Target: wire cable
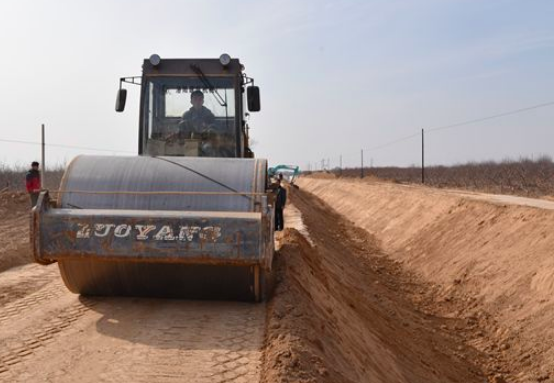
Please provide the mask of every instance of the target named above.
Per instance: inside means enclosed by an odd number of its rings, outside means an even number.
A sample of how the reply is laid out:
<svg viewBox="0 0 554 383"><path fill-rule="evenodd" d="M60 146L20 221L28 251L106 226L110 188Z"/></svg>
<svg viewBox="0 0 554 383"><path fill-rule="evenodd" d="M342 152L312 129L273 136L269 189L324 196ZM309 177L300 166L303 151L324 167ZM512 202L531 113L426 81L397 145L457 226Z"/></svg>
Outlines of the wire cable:
<svg viewBox="0 0 554 383"><path fill-rule="evenodd" d="M420 135L420 133L419 132L411 135L400 138L381 145L377 146L367 149L364 150L366 151L373 151L381 149L395 144L401 142L411 139Z"/></svg>
<svg viewBox="0 0 554 383"><path fill-rule="evenodd" d="M447 129L458 127L475 123L498 118L510 115L518 114L524 112L545 107L554 105L554 101L549 102L527 107L518 109L493 115L485 117L469 120L462 122L432 128L428 129L425 129L425 132L429 132Z"/></svg>
<svg viewBox="0 0 554 383"><path fill-rule="evenodd" d="M461 122L436 127L428 129L425 129L425 133L449 129L459 127L476 123L489 120L517 114L532 110L533 110L554 105L554 101L548 102L514 110L479 118L468 120ZM368 151L373 151L381 149L395 144L401 142L417 137L422 133L418 132L411 135L400 138L365 150Z"/></svg>
<svg viewBox="0 0 554 383"><path fill-rule="evenodd" d="M104 152L129 153L136 154L135 152L124 150L115 150L95 148L78 146L69 145L61 144L52 144L46 143L45 146L62 148L69 149L89 150L92 151ZM42 145L42 143L34 141L17 140L9 139L0 139L0 142L15 143L35 145Z"/></svg>
<svg viewBox="0 0 554 383"><path fill-rule="evenodd" d="M551 101L534 105L488 116L451 124L425 129L425 133L449 129L463 126L498 118L517 114L533 110L550 106L554 106L554 101ZM364 151L374 151L388 147L401 142L409 140L416 137L420 137L421 131L410 135L393 140L377 146L366 149L361 149Z"/></svg>

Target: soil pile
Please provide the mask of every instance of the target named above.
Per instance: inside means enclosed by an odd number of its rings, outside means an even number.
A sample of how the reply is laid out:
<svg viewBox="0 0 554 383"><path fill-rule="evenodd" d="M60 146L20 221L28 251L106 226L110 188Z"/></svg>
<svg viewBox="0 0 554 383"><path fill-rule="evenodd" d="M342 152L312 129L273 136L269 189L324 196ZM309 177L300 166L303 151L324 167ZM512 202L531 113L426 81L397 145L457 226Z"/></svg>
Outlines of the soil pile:
<svg viewBox="0 0 554 383"><path fill-rule="evenodd" d="M291 200L301 212L313 246L296 230L286 229L277 260L278 285L274 297L268 306L267 341L263 382L404 382L408 383L453 382L484 382L481 366L487 364L487 357L470 347L464 346L455 329L466 325L455 319L439 318L423 313L417 306L429 293L428 287L420 284L410 275L404 273L399 265L383 257L374 239L363 230L354 227L335 213L321 201L310 197L301 191L293 191Z"/></svg>
<svg viewBox="0 0 554 383"><path fill-rule="evenodd" d="M31 253L31 249L29 243L29 226L30 202L27 194L18 192L5 192L0 194L0 272L16 266L32 262Z"/></svg>
<svg viewBox="0 0 554 383"><path fill-rule="evenodd" d="M489 368L515 382L544 382L554 380L554 263L554 211L525 206L501 205L424 187L410 187L354 181L334 181L304 178L298 181L302 189L310 191L332 205L335 210L375 236L388 254L411 270L434 284L435 298L428 306L429 312L448 318L455 318L478 325L482 330L466 332L460 331L467 344L489 355L494 361Z"/></svg>

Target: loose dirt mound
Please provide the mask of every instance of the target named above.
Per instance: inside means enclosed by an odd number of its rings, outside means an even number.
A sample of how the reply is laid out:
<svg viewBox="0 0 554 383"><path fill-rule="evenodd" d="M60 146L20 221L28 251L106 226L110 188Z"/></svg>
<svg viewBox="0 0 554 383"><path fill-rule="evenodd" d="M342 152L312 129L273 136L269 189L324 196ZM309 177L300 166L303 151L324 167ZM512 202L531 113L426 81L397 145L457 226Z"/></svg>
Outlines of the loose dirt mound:
<svg viewBox="0 0 554 383"><path fill-rule="evenodd" d="M309 198L300 191L293 191L292 202L301 210L314 247L295 230L286 230L282 248L277 257L279 281L274 299L270 303L268 313L268 328L264 382L405 382L409 383L452 382L483 382L484 378L478 365L486 365L487 357L464 345L455 334L455 328L466 327L464 323L454 319L438 318L422 313L416 306L429 295L428 289L403 272L398 265L381 256L374 240L365 231L357 229L334 213L320 201Z"/></svg>
<svg viewBox="0 0 554 383"><path fill-rule="evenodd" d="M0 272L15 266L32 262L29 242L29 222L30 204L29 197L24 193L6 192L0 194Z"/></svg>
<svg viewBox="0 0 554 383"><path fill-rule="evenodd" d="M542 382L554 379L554 276L554 211L521 206L501 205L477 201L432 189L350 181L330 181L304 178L298 181L303 190L308 190L331 204L335 210L375 235L389 255L436 285L436 304L429 306L429 310L445 317L462 319L469 323L477 323L484 331L462 333L467 343L492 356L495 361L490 367L497 372L506 375L509 382Z"/></svg>

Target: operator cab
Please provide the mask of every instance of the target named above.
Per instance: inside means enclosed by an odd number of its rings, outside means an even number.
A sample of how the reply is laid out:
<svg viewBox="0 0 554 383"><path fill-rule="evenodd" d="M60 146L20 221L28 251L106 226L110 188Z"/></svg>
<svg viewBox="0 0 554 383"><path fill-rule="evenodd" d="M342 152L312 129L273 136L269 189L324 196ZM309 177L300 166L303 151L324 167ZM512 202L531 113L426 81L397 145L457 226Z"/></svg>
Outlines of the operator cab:
<svg viewBox="0 0 554 383"><path fill-rule="evenodd" d="M253 80L243 73L244 68L238 59L232 59L226 54L217 59L161 59L156 54L144 60L142 77L128 77L120 79L120 88L116 105L116 111L123 111L127 91L121 87L122 83L133 83L141 86L141 102L139 124L139 154L151 156L233 157L252 157L248 142L248 127L246 121L247 114L244 107L244 92L246 84L253 84ZM249 111L259 111L259 89L251 85L247 89Z"/></svg>

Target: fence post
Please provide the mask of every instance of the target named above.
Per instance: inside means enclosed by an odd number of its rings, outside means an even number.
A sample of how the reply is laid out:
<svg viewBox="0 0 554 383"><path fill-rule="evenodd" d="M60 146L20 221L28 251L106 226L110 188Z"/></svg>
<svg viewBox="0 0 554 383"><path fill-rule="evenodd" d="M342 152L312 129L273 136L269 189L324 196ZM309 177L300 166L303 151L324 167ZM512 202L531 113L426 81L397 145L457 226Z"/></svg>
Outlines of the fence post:
<svg viewBox="0 0 554 383"><path fill-rule="evenodd" d="M363 180L364 176L364 164L363 149L361 149L361 177Z"/></svg>
<svg viewBox="0 0 554 383"><path fill-rule="evenodd" d="M421 181L423 185L425 182L425 166L424 147L424 129L422 129L421 132L421 158L422 156L421 165Z"/></svg>
<svg viewBox="0 0 554 383"><path fill-rule="evenodd" d="M41 164L42 170L39 172L41 189L45 189L46 187L45 182L46 184L46 179L45 172L46 174L45 153L45 126L43 123L41 126Z"/></svg>

